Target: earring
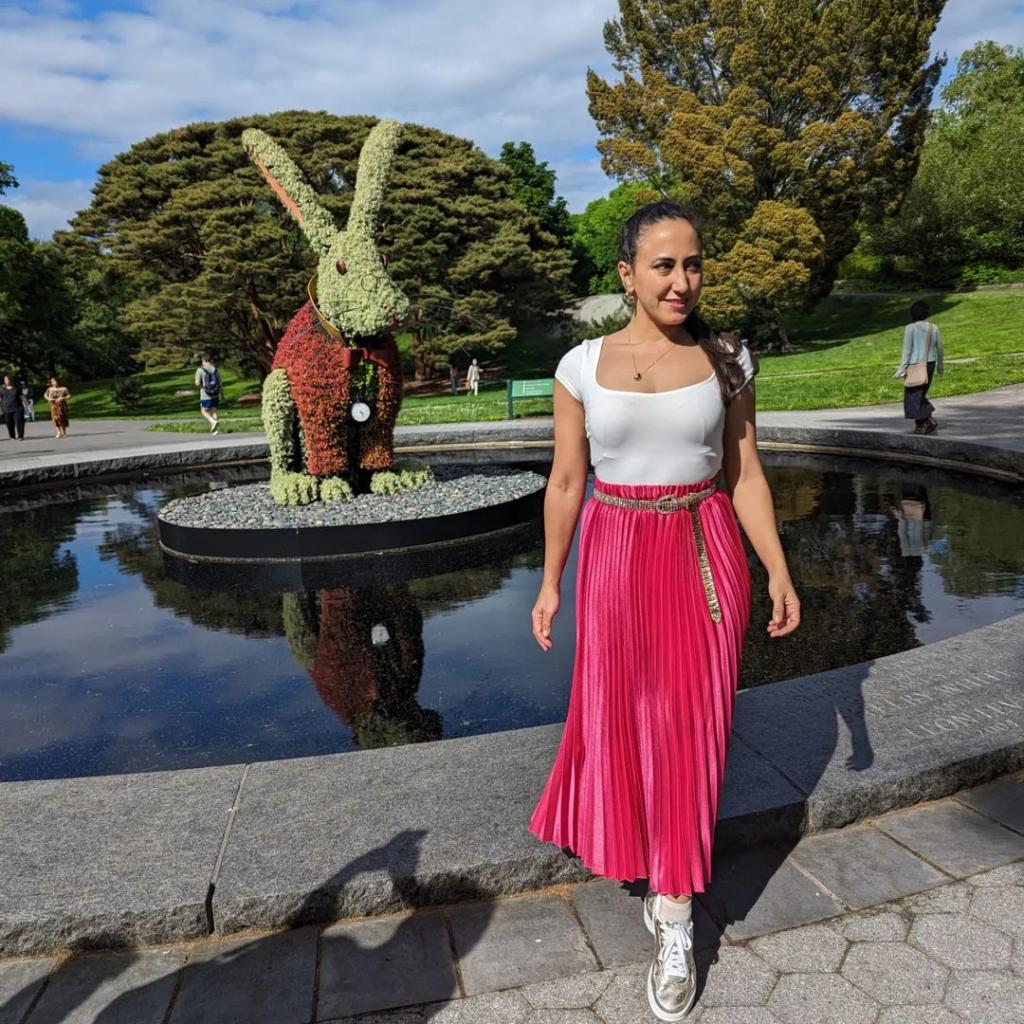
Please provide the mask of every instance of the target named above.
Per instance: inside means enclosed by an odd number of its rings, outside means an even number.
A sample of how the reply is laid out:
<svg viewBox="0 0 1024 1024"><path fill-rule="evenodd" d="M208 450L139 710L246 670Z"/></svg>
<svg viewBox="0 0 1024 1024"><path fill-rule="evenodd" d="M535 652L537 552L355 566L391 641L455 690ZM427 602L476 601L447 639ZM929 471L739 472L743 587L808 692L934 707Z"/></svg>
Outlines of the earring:
<svg viewBox="0 0 1024 1024"><path fill-rule="evenodd" d="M635 291L631 290L624 295L624 301L629 308L633 308L636 303L636 295Z"/></svg>

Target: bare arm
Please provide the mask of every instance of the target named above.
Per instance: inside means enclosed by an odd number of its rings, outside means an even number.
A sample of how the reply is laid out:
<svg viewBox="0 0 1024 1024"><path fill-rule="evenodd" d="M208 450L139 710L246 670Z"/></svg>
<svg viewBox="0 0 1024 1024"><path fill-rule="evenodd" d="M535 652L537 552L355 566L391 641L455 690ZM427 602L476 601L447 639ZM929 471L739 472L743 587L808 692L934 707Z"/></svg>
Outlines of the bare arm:
<svg viewBox="0 0 1024 1024"><path fill-rule="evenodd" d="M583 405L556 380L554 387L554 454L545 494L544 509L545 552L543 577L539 595L532 612L533 636L544 650L549 650L552 644L550 637L551 625L560 603L560 584L585 493L589 454L585 430Z"/></svg>
<svg viewBox="0 0 1024 1024"><path fill-rule="evenodd" d="M723 441L723 465L726 487L741 525L769 576L769 592L774 611L768 627L769 636L780 637L794 631L800 623L800 604L793 585L779 538L771 493L757 452L754 385L751 381L733 400L727 409Z"/></svg>

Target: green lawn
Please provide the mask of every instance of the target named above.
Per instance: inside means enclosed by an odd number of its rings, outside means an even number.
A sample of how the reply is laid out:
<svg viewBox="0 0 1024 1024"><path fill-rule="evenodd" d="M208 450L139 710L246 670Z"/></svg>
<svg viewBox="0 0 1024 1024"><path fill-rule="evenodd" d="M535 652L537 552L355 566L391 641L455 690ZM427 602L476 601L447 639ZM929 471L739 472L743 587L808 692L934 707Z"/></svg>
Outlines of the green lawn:
<svg viewBox="0 0 1024 1024"><path fill-rule="evenodd" d="M902 393L901 383L890 376L898 362L909 303L919 296L903 293L889 298L832 296L810 314L793 318L789 325L791 339L799 351L791 354L762 356L757 388L760 410L827 408L898 401ZM933 383L931 394L938 396L977 392L1024 380L1024 291L928 294L933 319L942 330L947 372ZM464 394L406 398L399 417L400 424L498 420L506 416L505 386L502 380L483 381L479 397ZM198 417L198 393L192 385L194 367L157 371L144 375L149 396L129 415L140 418L183 418L184 422L160 424L157 429L204 431L209 428ZM564 348L559 341L523 338L507 351L503 360L509 374L519 378L550 377ZM231 404L241 396L258 390L258 384L223 371L225 398L220 411L224 432L260 430L257 408L236 408ZM126 415L114 405L111 381L97 381L82 385L72 382L72 418L118 417ZM517 415L550 415L550 399L517 400ZM39 416L45 415L45 402L39 402Z"/></svg>

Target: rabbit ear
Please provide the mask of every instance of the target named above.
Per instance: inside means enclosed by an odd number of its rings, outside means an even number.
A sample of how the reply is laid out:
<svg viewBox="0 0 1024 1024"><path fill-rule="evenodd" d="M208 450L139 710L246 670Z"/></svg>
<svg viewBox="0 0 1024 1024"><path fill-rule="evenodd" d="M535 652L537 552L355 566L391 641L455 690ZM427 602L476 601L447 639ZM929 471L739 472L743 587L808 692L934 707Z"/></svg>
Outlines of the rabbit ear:
<svg viewBox="0 0 1024 1024"><path fill-rule="evenodd" d="M365 141L360 155L355 192L349 216L348 229L372 237L376 229L377 219L383 199L388 175L401 128L399 122L389 119L383 119L376 124Z"/></svg>
<svg viewBox="0 0 1024 1024"><path fill-rule="evenodd" d="M329 249L332 241L338 233L338 228L332 217L320 204L317 195L305 180L297 167L280 146L261 130L249 128L242 133L242 143L250 157L281 201L301 226L306 237L317 252L324 255Z"/></svg>

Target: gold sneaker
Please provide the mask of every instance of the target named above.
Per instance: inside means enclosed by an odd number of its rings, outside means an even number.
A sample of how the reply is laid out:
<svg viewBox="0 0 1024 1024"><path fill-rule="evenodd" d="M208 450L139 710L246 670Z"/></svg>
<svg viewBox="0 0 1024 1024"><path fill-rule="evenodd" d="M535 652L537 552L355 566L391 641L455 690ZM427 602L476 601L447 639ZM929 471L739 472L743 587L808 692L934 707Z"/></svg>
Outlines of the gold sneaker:
<svg viewBox="0 0 1024 1024"><path fill-rule="evenodd" d="M648 929L655 937L656 947L647 979L647 996L652 1011L659 1020L669 1022L680 1021L690 1013L696 1000L696 974L693 950L693 923L674 923L662 920L658 915L659 894L648 893L644 901L644 920Z"/></svg>

